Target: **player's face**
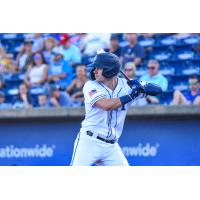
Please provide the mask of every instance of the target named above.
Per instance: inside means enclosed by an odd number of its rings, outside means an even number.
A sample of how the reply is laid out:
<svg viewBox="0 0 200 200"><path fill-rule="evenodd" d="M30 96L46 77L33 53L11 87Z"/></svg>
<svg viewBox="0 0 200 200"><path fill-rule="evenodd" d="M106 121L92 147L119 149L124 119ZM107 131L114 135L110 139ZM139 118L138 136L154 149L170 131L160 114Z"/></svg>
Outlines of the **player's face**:
<svg viewBox="0 0 200 200"><path fill-rule="evenodd" d="M105 77L102 75L103 69L96 68L94 71L96 81L101 82L105 81Z"/></svg>

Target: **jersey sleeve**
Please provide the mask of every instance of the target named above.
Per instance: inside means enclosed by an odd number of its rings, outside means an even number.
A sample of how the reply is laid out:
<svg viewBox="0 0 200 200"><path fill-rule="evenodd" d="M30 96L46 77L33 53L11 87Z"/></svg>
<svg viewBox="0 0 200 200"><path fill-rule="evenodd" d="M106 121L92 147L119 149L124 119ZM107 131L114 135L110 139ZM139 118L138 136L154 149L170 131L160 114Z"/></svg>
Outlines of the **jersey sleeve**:
<svg viewBox="0 0 200 200"><path fill-rule="evenodd" d="M104 91L99 87L98 86L97 84L92 81L88 81L84 86L83 90L85 101L86 102L90 103L91 107L92 106L99 100L103 98L106 98L106 95Z"/></svg>

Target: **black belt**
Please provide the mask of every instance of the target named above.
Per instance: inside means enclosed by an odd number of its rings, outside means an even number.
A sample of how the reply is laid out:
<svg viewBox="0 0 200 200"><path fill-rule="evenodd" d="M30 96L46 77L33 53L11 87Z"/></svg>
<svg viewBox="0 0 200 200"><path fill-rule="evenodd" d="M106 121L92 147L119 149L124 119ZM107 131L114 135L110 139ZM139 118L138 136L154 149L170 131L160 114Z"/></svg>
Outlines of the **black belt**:
<svg viewBox="0 0 200 200"><path fill-rule="evenodd" d="M113 144L117 141L115 140L108 140L103 138L99 136L96 137L96 138L107 143ZM92 136L95 134L90 131L85 132L88 134L86 135Z"/></svg>

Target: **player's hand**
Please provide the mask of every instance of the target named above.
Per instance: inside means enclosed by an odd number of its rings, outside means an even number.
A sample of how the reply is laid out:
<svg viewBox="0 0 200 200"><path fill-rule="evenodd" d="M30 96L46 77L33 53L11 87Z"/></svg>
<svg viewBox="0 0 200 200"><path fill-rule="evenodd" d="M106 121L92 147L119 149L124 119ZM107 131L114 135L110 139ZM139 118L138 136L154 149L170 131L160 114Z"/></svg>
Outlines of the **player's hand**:
<svg viewBox="0 0 200 200"><path fill-rule="evenodd" d="M133 80L129 80L131 81L127 81L128 85L132 88L136 87L141 90L140 91L140 92L145 94L147 95L156 96L162 93L162 90L160 86L156 84L152 83L150 83L143 81Z"/></svg>
<svg viewBox="0 0 200 200"><path fill-rule="evenodd" d="M155 96L156 96L162 93L162 90L160 86L156 84L153 83L141 82L141 85L143 85L144 92L146 95Z"/></svg>
<svg viewBox="0 0 200 200"><path fill-rule="evenodd" d="M134 88L138 88L136 89L142 93L144 93L144 89L142 84L140 84L142 83L137 80L130 80L126 82L128 83L127 84L133 89Z"/></svg>
<svg viewBox="0 0 200 200"><path fill-rule="evenodd" d="M131 96L132 100L133 100L138 97L142 92L143 94L143 88L137 87L138 86L134 87L133 86L131 93L129 95Z"/></svg>

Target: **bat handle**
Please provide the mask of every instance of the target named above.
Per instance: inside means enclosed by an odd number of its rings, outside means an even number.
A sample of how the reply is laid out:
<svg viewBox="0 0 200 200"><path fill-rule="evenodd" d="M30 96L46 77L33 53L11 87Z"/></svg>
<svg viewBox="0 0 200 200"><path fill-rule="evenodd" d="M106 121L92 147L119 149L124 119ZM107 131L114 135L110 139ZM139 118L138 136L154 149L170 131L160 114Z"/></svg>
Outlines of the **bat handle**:
<svg viewBox="0 0 200 200"><path fill-rule="evenodd" d="M129 83L131 83L131 81L125 74L121 69L120 72L127 81ZM128 84L130 88L132 87Z"/></svg>

